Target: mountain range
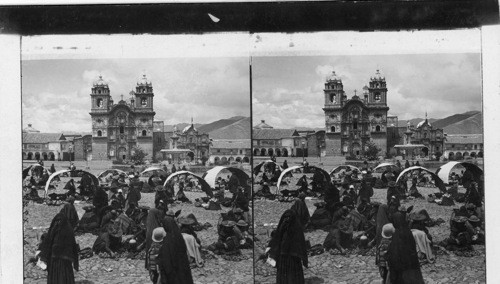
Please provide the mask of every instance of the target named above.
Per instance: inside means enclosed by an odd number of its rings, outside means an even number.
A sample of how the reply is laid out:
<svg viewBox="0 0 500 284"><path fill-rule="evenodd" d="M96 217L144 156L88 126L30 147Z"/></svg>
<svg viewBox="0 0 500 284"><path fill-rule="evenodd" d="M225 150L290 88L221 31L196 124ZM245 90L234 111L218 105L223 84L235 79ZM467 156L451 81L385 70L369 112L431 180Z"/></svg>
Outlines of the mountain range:
<svg viewBox="0 0 500 284"><path fill-rule="evenodd" d="M212 139L220 140L223 139L250 139L251 135L250 117L236 116L229 118L225 119L221 119L207 124L193 124L199 133L208 133L211 140ZM179 130L181 130L190 125L190 123L181 123L176 125ZM165 131L172 131L174 125L165 125L164 127Z"/></svg>
<svg viewBox="0 0 500 284"><path fill-rule="evenodd" d="M446 134L483 134L483 119L482 112L478 111L470 111L460 114L456 114L440 119L428 118L428 122L435 128L442 128ZM423 118L415 118L409 120L412 125L416 126L420 122L426 119ZM398 120L398 127L406 127L408 120Z"/></svg>

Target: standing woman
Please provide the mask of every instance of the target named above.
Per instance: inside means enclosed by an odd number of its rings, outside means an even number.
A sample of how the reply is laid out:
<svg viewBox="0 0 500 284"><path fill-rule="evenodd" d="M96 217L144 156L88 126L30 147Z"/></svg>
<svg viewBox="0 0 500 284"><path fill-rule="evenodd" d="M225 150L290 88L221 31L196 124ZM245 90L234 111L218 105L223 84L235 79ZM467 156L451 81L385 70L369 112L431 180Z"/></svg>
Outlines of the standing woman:
<svg viewBox="0 0 500 284"><path fill-rule="evenodd" d="M71 284L75 283L73 268L78 271L79 267L78 256L79 248L76 242L73 229L67 218L61 210L53 219L46 237L43 242L40 255L41 259L46 260L48 273L47 280L47 284Z"/></svg>
<svg viewBox="0 0 500 284"><path fill-rule="evenodd" d="M166 236L157 258L157 262L159 266L160 274L160 283L165 284L193 284L189 260L188 257L186 244L178 226L173 218L165 218L163 221L163 226L166 232Z"/></svg>
<svg viewBox="0 0 500 284"><path fill-rule="evenodd" d="M393 236L386 255L389 268L390 283L405 284L424 284L417 253L415 240L406 220L405 215L400 212L396 212L393 216L393 225L396 230Z"/></svg>
<svg viewBox="0 0 500 284"><path fill-rule="evenodd" d="M390 223L389 216L389 209L387 205L385 204L381 204L378 209L377 213L376 222L376 235L375 239L376 241L376 245L379 245L382 238L382 236L383 226L389 223Z"/></svg>
<svg viewBox="0 0 500 284"><path fill-rule="evenodd" d="M294 210L289 209L285 211L281 217L277 228L270 243L270 257L276 260L277 273L276 284L300 284L305 283L302 265L307 268L308 266L308 261L305 238L300 221Z"/></svg>

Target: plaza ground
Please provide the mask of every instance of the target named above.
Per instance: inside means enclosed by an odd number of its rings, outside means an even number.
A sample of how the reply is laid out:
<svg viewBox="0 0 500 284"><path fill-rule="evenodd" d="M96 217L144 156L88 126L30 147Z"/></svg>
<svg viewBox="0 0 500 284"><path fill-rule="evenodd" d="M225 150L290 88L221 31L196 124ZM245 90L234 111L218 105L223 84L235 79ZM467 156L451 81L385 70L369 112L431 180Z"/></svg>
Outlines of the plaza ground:
<svg viewBox="0 0 500 284"><path fill-rule="evenodd" d="M151 283L148 272L144 267L144 260L140 259L110 258L102 258L95 255L90 258L80 260L80 271L75 272L75 280L79 283ZM242 261L228 260L216 255L205 260L204 267L191 269L195 283L253 283L253 249L242 250ZM24 237L25 241L24 250L24 269L25 283L46 283L47 272L31 264L27 264L29 258L34 256L37 246L39 237L42 233L44 228L48 228L53 217L58 213L62 206L51 206L30 202L27 207L28 219L24 226ZM209 211L191 204L178 204L169 207L175 211L182 209L181 217L193 213L201 224L209 223L213 226L197 233L204 248L216 241L218 237L216 227L221 212L225 212L229 209L224 207L222 211ZM106 169L111 167L111 162L92 161L87 170L96 175ZM76 237L81 249L92 246L97 236L88 233ZM142 193L141 205L152 207L154 203L154 193ZM80 218L83 214L86 202L74 203ZM69 167L69 162L59 162L54 162L57 171ZM186 192L187 197L193 200L206 194L195 192ZM57 192L65 192L62 188L69 178L63 177L57 187ZM74 163L77 169L85 169L86 162L78 161ZM49 167L53 162L47 161L44 165ZM39 191L40 196L43 196L43 191Z"/></svg>
<svg viewBox="0 0 500 284"><path fill-rule="evenodd" d="M309 268L304 270L306 283L358 283L363 284L374 283L381 283L379 274L374 255L351 255L341 256L338 251L333 254L327 252L309 258ZM426 284L449 283L486 283L485 246L474 246L475 251L474 256L468 257L457 256L451 252L448 254L443 252L436 255L436 260L434 264L426 264L421 267ZM258 198L254 202L254 228L257 240L255 248L256 259L264 251L269 239L269 233L273 225L277 225L283 212L291 207L292 203L273 201ZM419 199L412 199L403 204L407 207L413 205L415 210L426 209L433 219L442 218L446 223L428 228L435 242L438 243L448 237L450 232L449 221L453 208L458 208L461 204L449 207L442 206ZM276 270L261 260L255 260L255 283L275 283ZM322 244L327 234L324 230L317 230L310 232L306 232L306 239L310 240L311 245ZM385 203L386 193L387 188L382 189L374 189L373 201ZM418 190L425 196L438 191L437 188L422 188ZM318 199L306 200L311 216L315 209L314 204ZM295 174L289 184L295 185L301 174ZM328 171L332 169L334 164L323 167ZM297 163L289 160L288 161L289 166ZM270 191L275 193L276 187L272 186ZM254 184L254 191L259 186ZM312 174L306 175L311 178Z"/></svg>

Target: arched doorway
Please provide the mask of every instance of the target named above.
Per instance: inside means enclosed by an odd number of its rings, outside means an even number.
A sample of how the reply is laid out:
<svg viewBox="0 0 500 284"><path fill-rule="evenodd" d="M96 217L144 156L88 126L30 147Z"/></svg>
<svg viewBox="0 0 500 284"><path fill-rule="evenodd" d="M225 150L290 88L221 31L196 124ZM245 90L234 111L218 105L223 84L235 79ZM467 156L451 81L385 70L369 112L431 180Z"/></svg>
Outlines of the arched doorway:
<svg viewBox="0 0 500 284"><path fill-rule="evenodd" d="M127 151L125 147L120 147L119 149L118 147L118 152L117 159L120 160L125 160L127 156Z"/></svg>
<svg viewBox="0 0 500 284"><path fill-rule="evenodd" d="M228 162L230 163L234 161L234 158L233 157L229 157Z"/></svg>
<svg viewBox="0 0 500 284"><path fill-rule="evenodd" d="M288 157L288 150L285 148L283 148L282 153L283 158L284 157Z"/></svg>
<svg viewBox="0 0 500 284"><path fill-rule="evenodd" d="M454 152L450 152L448 155L448 159L450 160L454 160L455 158Z"/></svg>
<svg viewBox="0 0 500 284"><path fill-rule="evenodd" d="M281 151L278 147L278 149L276 149L276 155L277 157L281 157Z"/></svg>
<svg viewBox="0 0 500 284"><path fill-rule="evenodd" d="M254 156L258 156L259 154L259 150L258 149L254 149L253 154Z"/></svg>
<svg viewBox="0 0 500 284"><path fill-rule="evenodd" d="M471 152L470 155L473 159L474 158L476 157L476 153L475 152Z"/></svg>
<svg viewBox="0 0 500 284"><path fill-rule="evenodd" d="M260 156L266 156L266 149L264 148L263 147L260 151Z"/></svg>
<svg viewBox="0 0 500 284"><path fill-rule="evenodd" d="M249 158L248 157L244 157L243 160L244 163L249 163Z"/></svg>
<svg viewBox="0 0 500 284"><path fill-rule="evenodd" d="M483 158L483 152L478 152L477 157L479 158Z"/></svg>
<svg viewBox="0 0 500 284"><path fill-rule="evenodd" d="M234 160L239 163L242 161L241 157L238 157Z"/></svg>
<svg viewBox="0 0 500 284"><path fill-rule="evenodd" d="M458 152L455 154L455 160L462 160L463 158L462 153Z"/></svg>
<svg viewBox="0 0 500 284"><path fill-rule="evenodd" d="M35 158L36 160L40 160L40 153L39 152L35 152Z"/></svg>
<svg viewBox="0 0 500 284"><path fill-rule="evenodd" d="M271 148L268 149L268 154L269 156L273 156L274 152L275 151Z"/></svg>
<svg viewBox="0 0 500 284"><path fill-rule="evenodd" d="M43 152L42 154L43 160L47 160L48 158L48 156L46 152Z"/></svg>
<svg viewBox="0 0 500 284"><path fill-rule="evenodd" d="M357 143L353 143L352 146L352 153L357 156L361 155L361 148L359 144Z"/></svg>
<svg viewBox="0 0 500 284"><path fill-rule="evenodd" d="M469 157L469 152L464 152L463 155L464 160L465 159Z"/></svg>
<svg viewBox="0 0 500 284"><path fill-rule="evenodd" d="M27 156L27 160L32 160L33 158L33 153L32 152L28 152Z"/></svg>
<svg viewBox="0 0 500 284"><path fill-rule="evenodd" d="M428 156L429 150L429 148L428 147L424 147L423 149L422 147L422 153L425 155L423 156Z"/></svg>
<svg viewBox="0 0 500 284"><path fill-rule="evenodd" d="M214 164L216 164L216 165L220 163L220 158L219 157L215 157L214 160Z"/></svg>
<svg viewBox="0 0 500 284"><path fill-rule="evenodd" d="M228 163L227 162L227 158L226 157L222 157L221 159L221 163L224 164Z"/></svg>
<svg viewBox="0 0 500 284"><path fill-rule="evenodd" d="M188 152L187 156L189 157L190 161L193 161L194 159L194 153L192 152Z"/></svg>
<svg viewBox="0 0 500 284"><path fill-rule="evenodd" d="M56 160L55 159L55 154L52 152L50 152L49 155L49 159L52 161Z"/></svg>

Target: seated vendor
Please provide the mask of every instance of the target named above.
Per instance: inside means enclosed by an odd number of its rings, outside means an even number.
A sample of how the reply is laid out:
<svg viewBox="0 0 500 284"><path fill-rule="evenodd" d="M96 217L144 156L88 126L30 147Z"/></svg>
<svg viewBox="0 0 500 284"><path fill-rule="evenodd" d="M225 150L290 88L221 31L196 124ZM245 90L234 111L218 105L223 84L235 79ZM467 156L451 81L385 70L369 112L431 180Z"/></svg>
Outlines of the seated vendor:
<svg viewBox="0 0 500 284"><path fill-rule="evenodd" d="M326 250L334 249L338 249L342 255L345 253L345 249L351 246L353 242L353 228L351 220L347 217L344 221L338 222L338 226L333 228L328 234L325 239L323 246Z"/></svg>
<svg viewBox="0 0 500 284"><path fill-rule="evenodd" d="M242 241L241 239L240 244L241 248L253 248L253 240L251 236L248 231L249 227L248 223L247 223L243 220L239 220L236 224L236 226L240 232L242 236Z"/></svg>
<svg viewBox="0 0 500 284"><path fill-rule="evenodd" d="M201 241L198 237L192 226L195 222L193 219L184 217L182 217L177 220L180 226L180 229L181 233L189 234L189 235L193 236L198 244L201 245Z"/></svg>
<svg viewBox="0 0 500 284"><path fill-rule="evenodd" d="M191 202L187 197L184 192L184 182L181 181L179 184L179 188L177 193L176 195L176 199L179 201L189 203Z"/></svg>
<svg viewBox="0 0 500 284"><path fill-rule="evenodd" d="M93 231L95 229L99 228L99 223L98 216L95 214L93 205L87 205L89 206L85 206L82 208L86 211L85 212L78 223L77 230L77 231L81 231L85 233Z"/></svg>
<svg viewBox="0 0 500 284"><path fill-rule="evenodd" d="M117 251L121 248L122 244L122 237L123 233L121 229L117 226L109 226L105 232L101 233L94 243L92 250L97 254L102 253L108 253L110 257L114 258Z"/></svg>
<svg viewBox="0 0 500 284"><path fill-rule="evenodd" d="M240 242L243 238L240 231L236 227L236 222L229 220L224 220L221 224L221 228L219 234L218 240L215 244L215 248L222 253L230 253L235 252L239 249Z"/></svg>

